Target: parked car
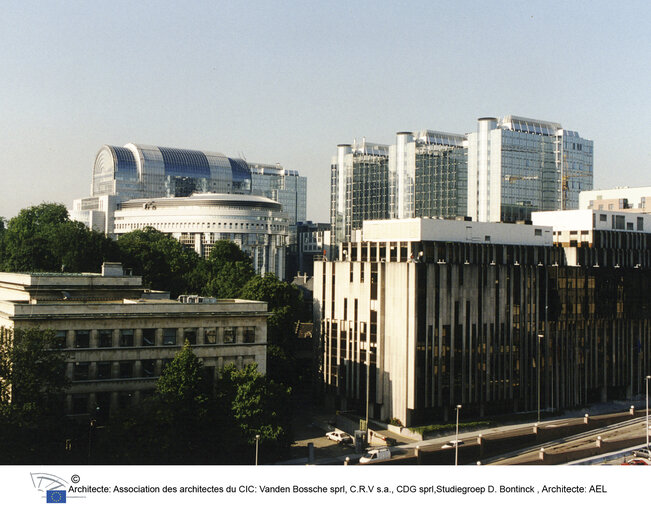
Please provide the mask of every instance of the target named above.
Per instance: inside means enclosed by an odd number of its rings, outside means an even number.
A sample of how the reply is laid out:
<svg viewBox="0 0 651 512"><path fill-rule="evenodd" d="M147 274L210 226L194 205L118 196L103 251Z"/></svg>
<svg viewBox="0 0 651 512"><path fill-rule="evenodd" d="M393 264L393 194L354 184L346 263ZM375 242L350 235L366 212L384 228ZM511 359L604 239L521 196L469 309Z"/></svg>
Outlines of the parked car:
<svg viewBox="0 0 651 512"><path fill-rule="evenodd" d="M651 451L647 448L641 448L633 451L633 455L636 457L643 457L649 459L651 459Z"/></svg>
<svg viewBox="0 0 651 512"><path fill-rule="evenodd" d="M646 459L639 458L635 458L621 464L622 465L651 465L651 461L650 461Z"/></svg>
<svg viewBox="0 0 651 512"><path fill-rule="evenodd" d="M352 443L354 439L350 435L342 431L332 431L327 433L326 432L326 436L329 440L344 444Z"/></svg>
<svg viewBox="0 0 651 512"><path fill-rule="evenodd" d="M464 441L460 440L456 441L457 440L451 440L443 445L442 448L445 449L449 448L453 448L456 446L460 446L464 444Z"/></svg>
<svg viewBox="0 0 651 512"><path fill-rule="evenodd" d="M359 459L359 463L363 464L379 460L386 460L391 458L391 451L386 448L382 448L378 449L374 449L367 452L367 454Z"/></svg>

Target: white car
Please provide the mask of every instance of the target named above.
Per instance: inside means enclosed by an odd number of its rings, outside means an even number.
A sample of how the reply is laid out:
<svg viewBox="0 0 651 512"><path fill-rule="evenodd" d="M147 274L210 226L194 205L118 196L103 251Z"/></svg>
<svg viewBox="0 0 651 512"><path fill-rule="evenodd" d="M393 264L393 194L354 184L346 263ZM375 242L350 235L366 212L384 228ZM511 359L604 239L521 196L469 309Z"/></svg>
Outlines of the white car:
<svg viewBox="0 0 651 512"><path fill-rule="evenodd" d="M453 440L451 440L443 445L442 448L445 449L449 448L453 448L456 446L460 446L464 444L464 441L460 440L459 441Z"/></svg>
<svg viewBox="0 0 651 512"><path fill-rule="evenodd" d="M368 451L366 455L361 457L359 460L359 464L364 464L375 461L380 460L386 460L391 458L391 451L385 448L383 449L376 449Z"/></svg>
<svg viewBox="0 0 651 512"><path fill-rule="evenodd" d="M326 437L330 440L339 443L352 443L353 439L350 435L342 431L332 431L327 433L326 432Z"/></svg>
<svg viewBox="0 0 651 512"><path fill-rule="evenodd" d="M640 448L632 452L635 457L643 457L649 459L651 459L651 452L649 449L645 448Z"/></svg>

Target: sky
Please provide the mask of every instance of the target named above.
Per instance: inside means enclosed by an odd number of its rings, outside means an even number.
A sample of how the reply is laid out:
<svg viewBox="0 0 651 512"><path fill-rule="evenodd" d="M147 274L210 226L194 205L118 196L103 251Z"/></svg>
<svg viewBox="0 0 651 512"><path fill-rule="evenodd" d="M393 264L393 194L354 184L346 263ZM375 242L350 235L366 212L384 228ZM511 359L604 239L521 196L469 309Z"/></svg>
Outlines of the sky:
<svg viewBox="0 0 651 512"><path fill-rule="evenodd" d="M0 20L0 217L11 218L22 208L48 201L72 206L72 199L89 196L92 165L100 146L136 143L218 152L260 163L280 163L308 178L308 220L328 222L330 162L338 144L363 138L378 143L394 144L396 132L427 129L460 133L475 131L477 117L515 115L557 122L594 142L595 188L651 185L651 94L651 3L647 1L432 1L428 2L380 1L277 2L273 1L113 1L109 2L4 0Z"/></svg>

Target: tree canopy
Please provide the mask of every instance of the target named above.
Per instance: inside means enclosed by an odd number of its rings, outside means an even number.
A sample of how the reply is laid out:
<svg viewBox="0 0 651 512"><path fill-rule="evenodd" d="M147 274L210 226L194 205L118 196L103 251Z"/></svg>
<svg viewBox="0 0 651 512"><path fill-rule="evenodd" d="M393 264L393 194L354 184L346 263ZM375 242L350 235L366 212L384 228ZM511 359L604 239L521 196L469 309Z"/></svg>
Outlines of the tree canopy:
<svg viewBox="0 0 651 512"><path fill-rule="evenodd" d="M213 296L219 298L235 298L239 296L242 289L255 274L254 268L248 255L244 252L232 241L220 240L214 244L206 261L208 279L203 291L205 295Z"/></svg>
<svg viewBox="0 0 651 512"><path fill-rule="evenodd" d="M168 234L163 233L151 227L146 227L141 230L135 230L120 236L118 243L123 265L127 268L131 268L134 274L142 276L144 286L159 290L169 290L173 297L186 293L197 293L197 288L201 279L200 273L203 265L199 255L192 249L185 246Z"/></svg>
<svg viewBox="0 0 651 512"><path fill-rule="evenodd" d="M101 267L102 262L115 260L119 254L114 242L103 234L87 229L82 223L69 220L66 206L60 204L43 203L40 205L22 209L17 216L10 220L0 236L0 270L18 272L24 271L69 272L97 272Z"/></svg>

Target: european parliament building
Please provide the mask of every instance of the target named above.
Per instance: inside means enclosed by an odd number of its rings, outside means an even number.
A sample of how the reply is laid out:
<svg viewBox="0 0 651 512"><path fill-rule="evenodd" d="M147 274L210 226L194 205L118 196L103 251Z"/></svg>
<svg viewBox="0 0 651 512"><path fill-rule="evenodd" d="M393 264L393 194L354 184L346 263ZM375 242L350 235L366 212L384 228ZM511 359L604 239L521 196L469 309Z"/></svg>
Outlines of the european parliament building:
<svg viewBox="0 0 651 512"><path fill-rule="evenodd" d="M256 270L262 273L273 272L284 278L284 250L291 244L295 243L296 223L306 221L306 178L299 176L298 171L286 169L279 164L250 164L242 159L228 157L220 153L128 143L124 147L105 145L98 151L93 169L90 197L75 200L70 215L73 220L79 220L91 228L115 237L129 230L151 226L168 233L207 256L212 242L221 239L232 240L253 257ZM141 214L134 217L133 200L151 199L140 203ZM168 208L170 203L164 198L177 198L174 211ZM216 194L210 201L205 194ZM188 202L189 210L183 207L184 202ZM178 218L170 218L175 213L179 214ZM201 194L202 198L190 199ZM222 194L233 195L230 199ZM197 240L206 241L199 245Z"/></svg>

